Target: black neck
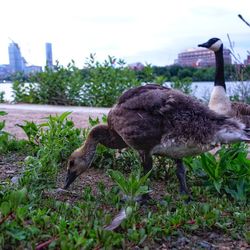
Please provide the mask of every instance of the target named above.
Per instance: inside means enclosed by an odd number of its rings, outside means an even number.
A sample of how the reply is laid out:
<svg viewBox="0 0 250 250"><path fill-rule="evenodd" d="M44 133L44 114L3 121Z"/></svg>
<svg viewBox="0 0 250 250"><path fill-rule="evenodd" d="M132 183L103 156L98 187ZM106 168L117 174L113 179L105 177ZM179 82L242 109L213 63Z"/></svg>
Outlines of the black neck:
<svg viewBox="0 0 250 250"><path fill-rule="evenodd" d="M215 51L216 67L215 77L214 86L222 86L226 90L225 80L224 75L224 66L223 49L223 45L221 45L221 47L216 53Z"/></svg>

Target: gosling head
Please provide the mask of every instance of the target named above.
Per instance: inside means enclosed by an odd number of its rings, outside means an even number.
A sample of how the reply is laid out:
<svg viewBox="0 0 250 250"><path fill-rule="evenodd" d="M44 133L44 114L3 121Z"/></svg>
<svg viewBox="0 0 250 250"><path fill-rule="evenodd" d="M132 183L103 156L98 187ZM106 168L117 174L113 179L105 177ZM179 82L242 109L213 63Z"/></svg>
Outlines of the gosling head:
<svg viewBox="0 0 250 250"><path fill-rule="evenodd" d="M86 157L84 157L80 151L76 151L72 153L68 160L67 165L67 175L65 183L64 189L66 189L71 185L69 184L73 183L76 178L89 168L90 164L87 160Z"/></svg>
<svg viewBox="0 0 250 250"><path fill-rule="evenodd" d="M221 128L216 134L216 141L223 144L238 142L242 141L246 142L250 142L250 137L249 132L242 123L239 122L232 119L228 119L228 121L229 123L221 127Z"/></svg>
<svg viewBox="0 0 250 250"><path fill-rule="evenodd" d="M219 51L223 44L221 40L218 38L212 38L210 39L205 43L197 45L199 46L197 47L202 47L206 48L215 52Z"/></svg>

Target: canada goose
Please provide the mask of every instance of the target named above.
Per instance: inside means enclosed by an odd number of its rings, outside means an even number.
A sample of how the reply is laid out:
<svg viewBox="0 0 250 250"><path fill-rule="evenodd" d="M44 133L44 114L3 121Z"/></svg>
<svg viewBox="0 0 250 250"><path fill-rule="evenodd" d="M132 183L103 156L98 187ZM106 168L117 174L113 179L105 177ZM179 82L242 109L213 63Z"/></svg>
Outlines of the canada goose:
<svg viewBox="0 0 250 250"><path fill-rule="evenodd" d="M97 144L100 143L108 147L119 149L130 147L138 151L140 156L143 168L146 174L152 167L152 155L162 155L174 159L177 165L177 176L179 180L181 193L189 194L186 183L185 169L182 162L182 157L197 155L213 148L219 143L228 143L238 141L249 141L250 137L245 133L243 124L231 118L216 113L194 98L184 94L179 91L158 85L149 84L147 85L133 88L127 91L119 98L117 103L110 111L108 115L108 125L96 125L90 132L84 144L78 149L74 151L68 159L66 183L64 189L68 188L71 183L90 166L95 154Z"/></svg>
<svg viewBox="0 0 250 250"><path fill-rule="evenodd" d="M218 38L210 38L206 43L200 44L197 46L206 48L215 52L216 68L214 86L210 98L209 104L209 108L219 113L224 115L228 115L240 119L249 129L250 125L250 105L244 103L236 102L231 102L229 98L226 93L226 87L224 75L224 66L223 49L223 45L222 41Z"/></svg>

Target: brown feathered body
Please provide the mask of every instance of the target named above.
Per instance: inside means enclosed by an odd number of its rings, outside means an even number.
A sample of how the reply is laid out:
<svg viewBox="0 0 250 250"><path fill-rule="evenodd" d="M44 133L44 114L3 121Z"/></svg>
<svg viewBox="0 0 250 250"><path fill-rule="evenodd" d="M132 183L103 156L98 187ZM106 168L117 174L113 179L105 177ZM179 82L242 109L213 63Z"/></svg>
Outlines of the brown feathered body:
<svg viewBox="0 0 250 250"><path fill-rule="evenodd" d="M137 150L144 150L150 152L150 154L158 154L167 156L175 159L179 159L185 156L199 154L212 148L217 142L214 135L220 130L222 126L227 124L239 128L239 123L224 116L218 114L210 110L199 101L186 95L179 91L157 85L147 85L129 90L119 98L118 102L110 111L108 117L108 125L110 129L115 131L124 141L127 145Z"/></svg>

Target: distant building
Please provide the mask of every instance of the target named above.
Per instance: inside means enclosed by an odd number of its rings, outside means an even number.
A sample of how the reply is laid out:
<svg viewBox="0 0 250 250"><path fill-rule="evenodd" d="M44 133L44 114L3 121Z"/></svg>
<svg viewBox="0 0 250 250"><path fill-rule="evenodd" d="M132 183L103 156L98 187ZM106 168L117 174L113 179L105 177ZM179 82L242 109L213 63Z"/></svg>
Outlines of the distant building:
<svg viewBox="0 0 250 250"><path fill-rule="evenodd" d="M4 79L11 75L11 68L9 64L2 64L4 65L0 65L0 79Z"/></svg>
<svg viewBox="0 0 250 250"><path fill-rule="evenodd" d="M250 55L248 55L246 60L244 60L244 64L246 65L250 65Z"/></svg>
<svg viewBox="0 0 250 250"><path fill-rule="evenodd" d="M54 67L53 66L52 51L52 44L50 43L46 43L46 66L50 68Z"/></svg>
<svg viewBox="0 0 250 250"><path fill-rule="evenodd" d="M24 57L22 57L20 49L17 43L13 42L11 43L10 43L8 48L9 56L9 62L11 70L12 73L19 72L23 72L25 68L26 61L25 61Z"/></svg>
<svg viewBox="0 0 250 250"><path fill-rule="evenodd" d="M140 62L136 62L136 63L129 64L128 66L130 69L137 70L143 70L145 66L141 63Z"/></svg>
<svg viewBox="0 0 250 250"><path fill-rule="evenodd" d="M190 49L184 52L179 53L178 55L177 64L181 65L182 66L201 67L215 66L215 55L213 51L204 48L200 48L198 49ZM227 64L232 64L232 62L231 53L229 49L224 49L223 51L224 63Z"/></svg>
<svg viewBox="0 0 250 250"><path fill-rule="evenodd" d="M38 72L42 72L42 67L40 66L33 65L25 67L25 74L33 74Z"/></svg>

